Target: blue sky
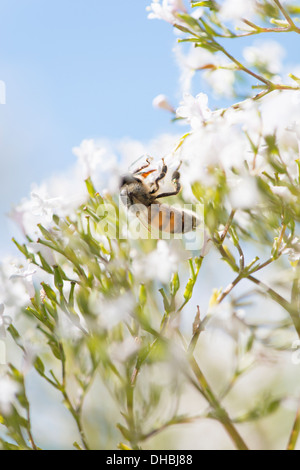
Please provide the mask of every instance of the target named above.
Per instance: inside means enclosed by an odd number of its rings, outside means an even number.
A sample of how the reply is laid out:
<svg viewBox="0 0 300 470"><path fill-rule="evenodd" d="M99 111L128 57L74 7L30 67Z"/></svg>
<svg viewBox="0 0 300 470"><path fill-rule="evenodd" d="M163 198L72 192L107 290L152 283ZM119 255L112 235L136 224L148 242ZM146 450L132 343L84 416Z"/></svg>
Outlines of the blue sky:
<svg viewBox="0 0 300 470"><path fill-rule="evenodd" d="M174 130L166 114L152 108L152 99L159 93L176 94L177 67L173 59L172 51L174 36L170 28L163 21L148 21L145 9L149 2L145 0L107 2L96 0L53 0L49 1L31 0L0 0L2 23L0 30L1 58L0 79L6 83L6 105L0 105L0 145L1 151L0 220L1 224L0 242L7 244L9 240L8 227L2 213L8 211L11 203L16 203L30 192L31 182L39 182L48 176L69 167L75 159L70 150L85 138L100 138L119 139L127 136L147 141L159 133Z"/></svg>
<svg viewBox="0 0 300 470"><path fill-rule="evenodd" d="M0 30L1 58L0 79L6 83L6 105L0 105L0 183L0 254L9 246L12 233L4 213L9 211L10 206L29 194L31 185L70 167L75 160L71 150L85 138L97 138L120 139L126 137L147 141L163 132L177 132L166 113L153 109L151 100L159 93L166 93L175 104L179 102L178 70L172 50L176 41L171 26L162 21L147 19L146 7L151 0L114 1L86 0L0 0L2 22ZM232 47L236 47L233 40Z"/></svg>

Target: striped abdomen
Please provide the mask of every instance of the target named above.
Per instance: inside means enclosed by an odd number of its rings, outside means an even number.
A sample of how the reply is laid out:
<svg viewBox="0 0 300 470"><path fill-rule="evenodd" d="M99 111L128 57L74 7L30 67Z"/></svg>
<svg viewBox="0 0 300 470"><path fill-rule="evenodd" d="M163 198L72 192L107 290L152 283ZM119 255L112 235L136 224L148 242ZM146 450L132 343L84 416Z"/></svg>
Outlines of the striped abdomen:
<svg viewBox="0 0 300 470"><path fill-rule="evenodd" d="M152 228L163 232L170 233L185 233L191 231L195 229L199 223L199 219L192 213L179 209L173 207L166 204L154 203L148 207L148 223Z"/></svg>

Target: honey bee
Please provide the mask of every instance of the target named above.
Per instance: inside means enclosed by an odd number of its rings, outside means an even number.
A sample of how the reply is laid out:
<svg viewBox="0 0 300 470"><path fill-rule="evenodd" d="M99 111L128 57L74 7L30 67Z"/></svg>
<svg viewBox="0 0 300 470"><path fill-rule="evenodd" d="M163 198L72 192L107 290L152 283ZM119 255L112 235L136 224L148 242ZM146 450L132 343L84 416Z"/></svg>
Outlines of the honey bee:
<svg viewBox="0 0 300 470"><path fill-rule="evenodd" d="M153 182L147 184L146 180L149 175L158 170L149 168L151 161L148 157L145 164L141 166L131 173L124 175L121 180L120 187L120 197L124 205L132 212L132 208L134 213L148 230L154 238L159 238L162 232L169 234L182 234L196 229L200 222L198 218L193 212L171 206L160 202L159 199L170 196L177 195L181 189L179 169L181 165L181 162L173 172L171 181L174 189L168 192L163 192L159 193L160 187L160 182L164 179L168 172L168 168L163 158L162 161L162 167L159 174L156 177Z"/></svg>

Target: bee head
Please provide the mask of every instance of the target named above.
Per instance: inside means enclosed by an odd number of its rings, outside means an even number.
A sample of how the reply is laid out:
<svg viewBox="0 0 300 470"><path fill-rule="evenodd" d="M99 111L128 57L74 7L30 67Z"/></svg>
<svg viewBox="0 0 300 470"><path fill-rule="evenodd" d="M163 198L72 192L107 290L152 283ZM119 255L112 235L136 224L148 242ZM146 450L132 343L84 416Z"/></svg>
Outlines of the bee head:
<svg viewBox="0 0 300 470"><path fill-rule="evenodd" d="M120 180L120 188L122 188L124 186L129 184L138 182L139 180L132 175L130 174L125 174L127 175L123 175Z"/></svg>

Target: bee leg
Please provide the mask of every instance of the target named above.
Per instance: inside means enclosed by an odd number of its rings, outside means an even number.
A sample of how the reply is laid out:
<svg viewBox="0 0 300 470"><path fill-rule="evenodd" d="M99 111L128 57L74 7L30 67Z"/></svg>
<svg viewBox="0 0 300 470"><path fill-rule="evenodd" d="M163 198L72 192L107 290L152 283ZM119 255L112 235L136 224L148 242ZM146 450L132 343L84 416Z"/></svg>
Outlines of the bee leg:
<svg viewBox="0 0 300 470"><path fill-rule="evenodd" d="M133 172L133 174L137 174L138 173L144 169L150 166L151 162L150 158L148 157L147 156L146 161L147 163L137 169Z"/></svg>
<svg viewBox="0 0 300 470"><path fill-rule="evenodd" d="M172 182L175 187L174 191L162 193L157 196L156 195L156 199L169 196L176 195L180 192L181 188L180 179L180 174L179 169L181 165L181 161L179 165L177 168L173 173L172 178Z"/></svg>
<svg viewBox="0 0 300 470"><path fill-rule="evenodd" d="M163 157L162 159L163 165L161 171L161 172L157 178L155 180L153 184L153 188L151 189L150 194L153 194L159 190L159 181L163 179L166 175L168 169L166 164L165 163Z"/></svg>

